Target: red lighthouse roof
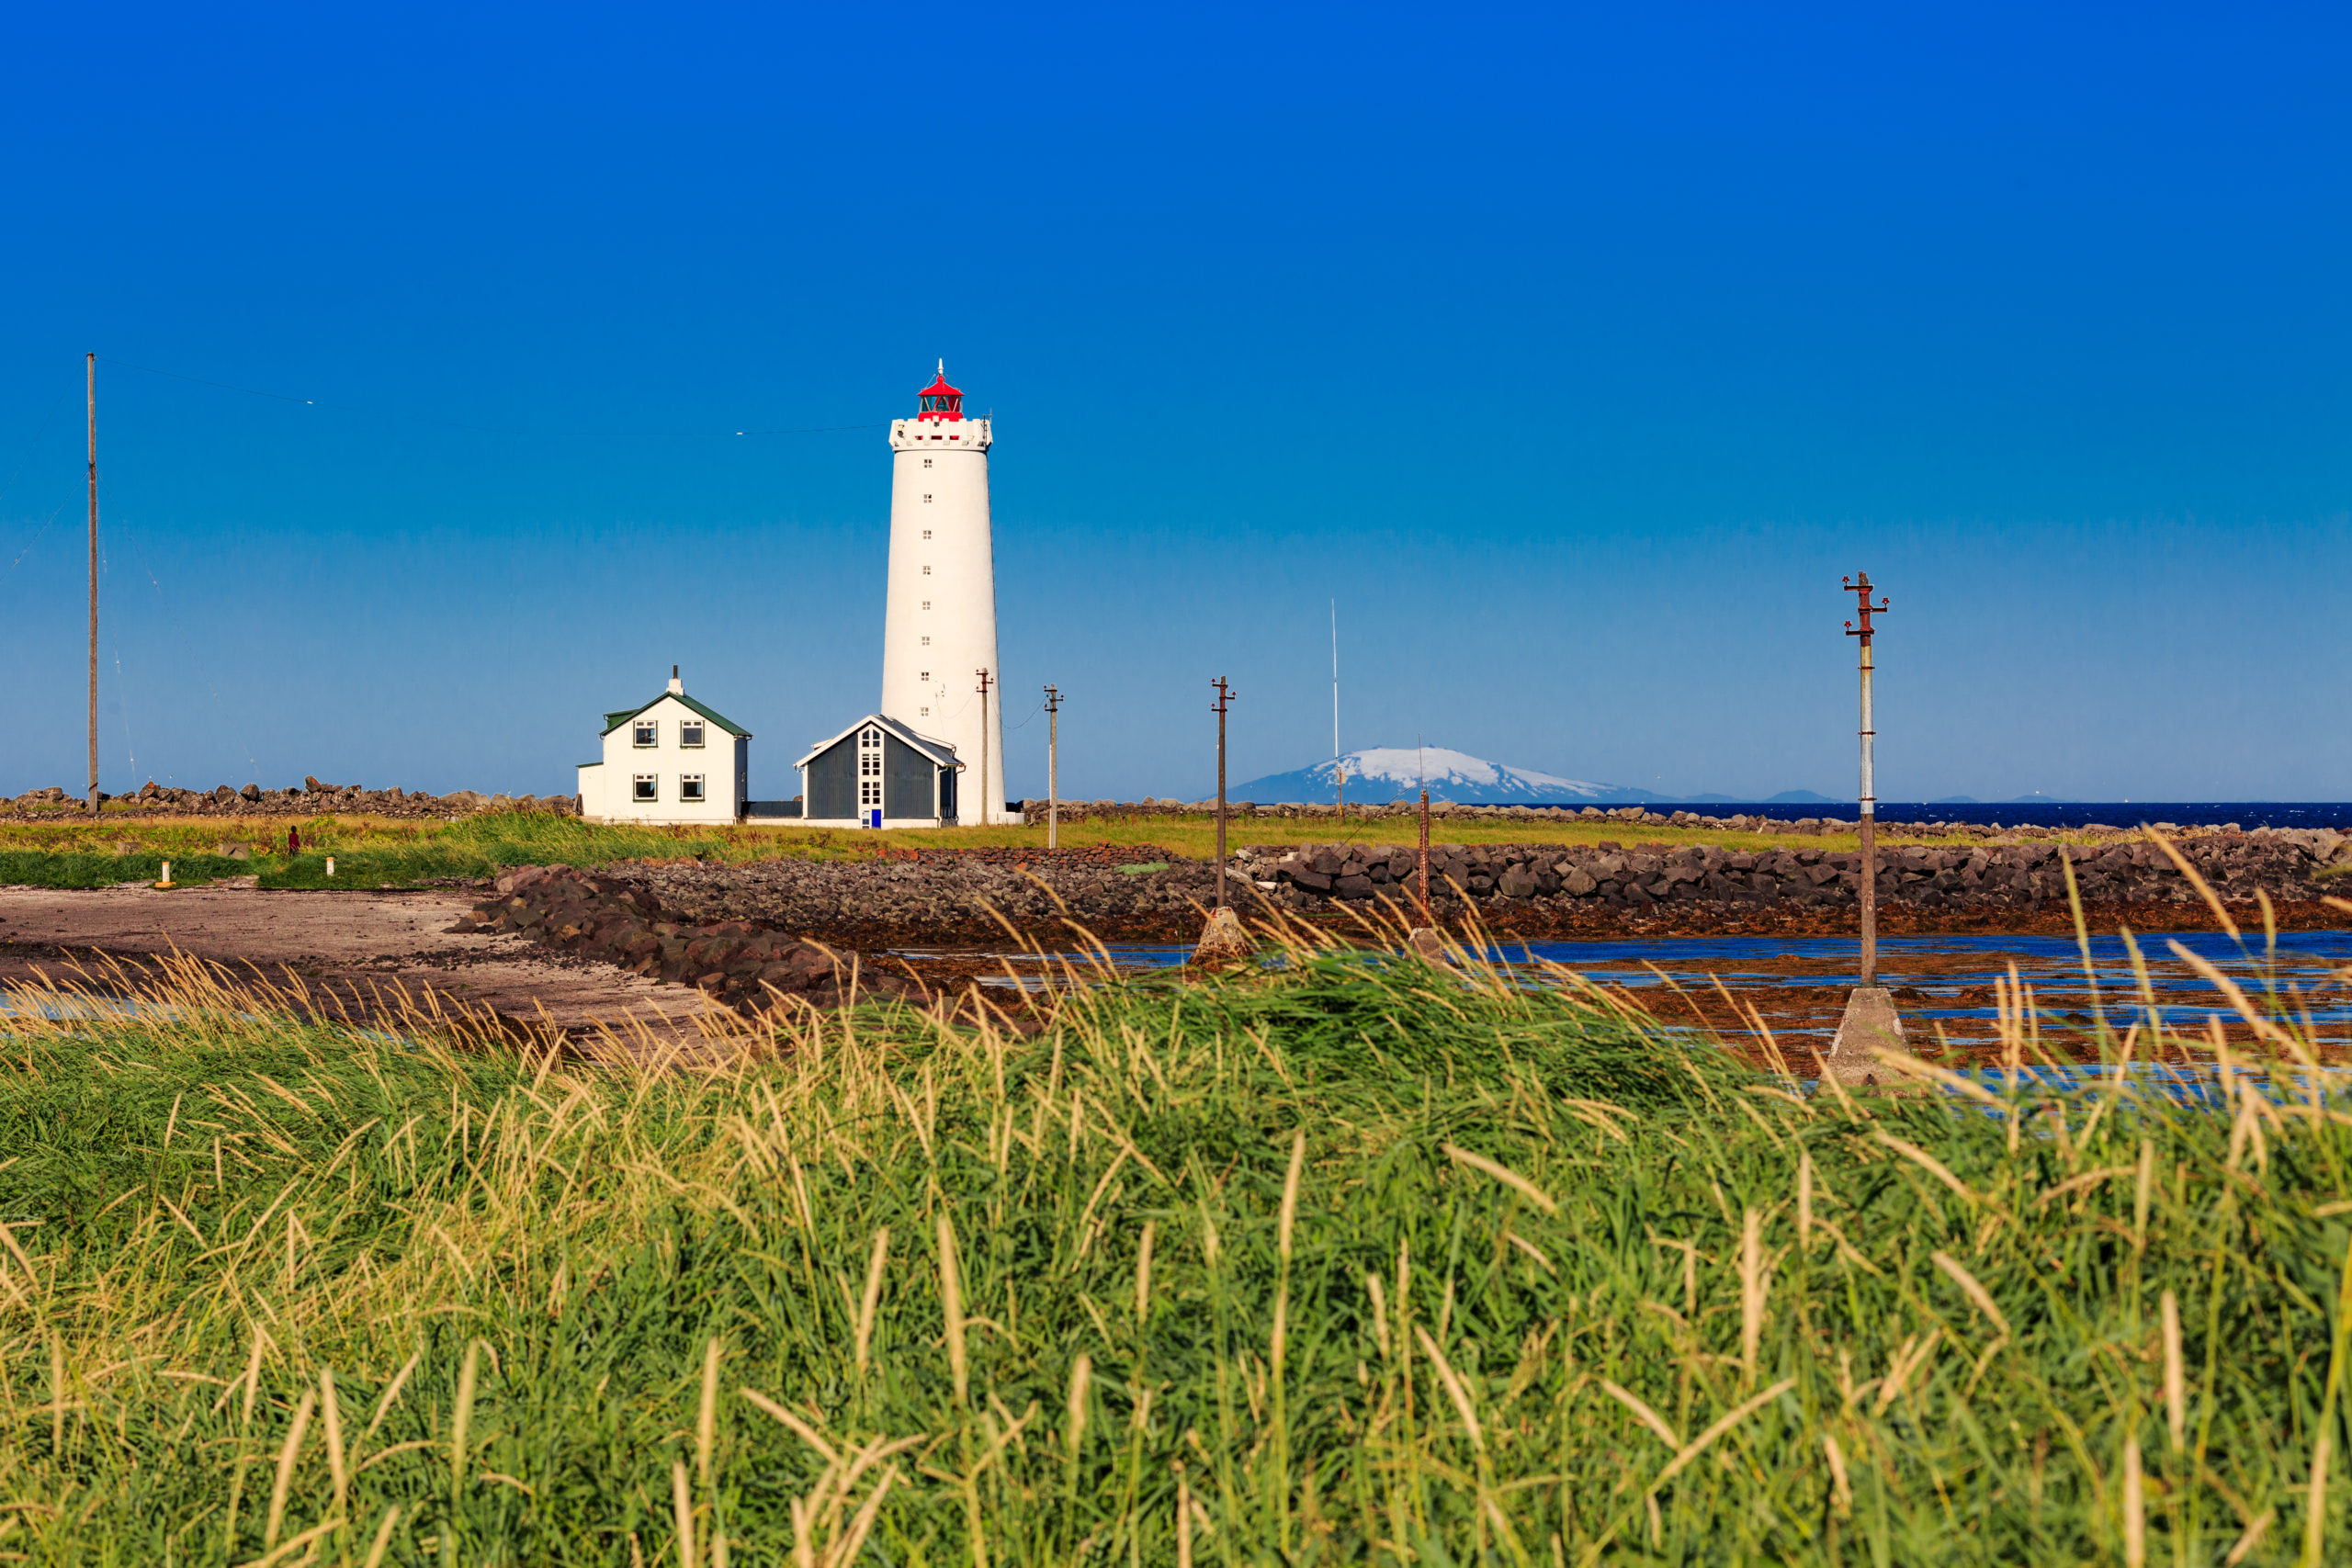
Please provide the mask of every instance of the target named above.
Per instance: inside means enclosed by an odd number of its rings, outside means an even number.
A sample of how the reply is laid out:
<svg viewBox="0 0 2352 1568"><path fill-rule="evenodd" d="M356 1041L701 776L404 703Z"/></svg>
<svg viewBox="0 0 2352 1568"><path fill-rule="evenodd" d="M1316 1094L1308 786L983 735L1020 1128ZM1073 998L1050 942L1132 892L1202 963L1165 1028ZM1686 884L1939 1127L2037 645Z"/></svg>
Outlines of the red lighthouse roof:
<svg viewBox="0 0 2352 1568"><path fill-rule="evenodd" d="M961 411L962 392L945 381L943 358L939 363L938 373L933 383L921 392L919 420L960 421L963 417Z"/></svg>

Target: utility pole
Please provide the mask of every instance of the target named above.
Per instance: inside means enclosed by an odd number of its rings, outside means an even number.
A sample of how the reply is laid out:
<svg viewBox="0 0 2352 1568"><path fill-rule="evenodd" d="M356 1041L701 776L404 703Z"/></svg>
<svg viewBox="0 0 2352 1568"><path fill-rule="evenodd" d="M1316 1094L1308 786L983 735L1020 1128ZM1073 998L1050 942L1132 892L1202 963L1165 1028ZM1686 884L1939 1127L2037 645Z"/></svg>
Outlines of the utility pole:
<svg viewBox="0 0 2352 1568"><path fill-rule="evenodd" d="M980 704L980 738L981 749L980 786L980 817L982 825L987 825L989 799L988 697L992 681L991 673L985 667L978 671Z"/></svg>
<svg viewBox="0 0 2352 1568"><path fill-rule="evenodd" d="M1860 625L1846 622L1846 634L1860 638L1860 786L1859 800L1860 854L1860 985L1869 987L1876 985L1875 877L1872 683L1873 665L1871 615L1887 612L1887 603L1883 597L1875 607L1871 602L1871 585L1866 572L1842 580L1841 591L1858 594Z"/></svg>
<svg viewBox="0 0 2352 1568"><path fill-rule="evenodd" d="M1420 923L1423 928L1430 928L1430 852L1429 795L1426 787L1425 757L1417 745L1417 764L1420 773L1419 823L1419 852L1418 880Z"/></svg>
<svg viewBox="0 0 2352 1568"><path fill-rule="evenodd" d="M1048 775L1049 795L1048 834L1047 849L1057 848L1057 716L1062 696L1055 685L1049 683L1044 686L1046 710L1049 716L1049 763Z"/></svg>
<svg viewBox="0 0 2352 1568"><path fill-rule="evenodd" d="M1339 660L1336 624L1336 598L1331 603L1332 665L1335 776L1338 793L1338 822L1342 830L1345 823L1345 787L1346 776L1340 750L1340 690Z"/></svg>
<svg viewBox="0 0 2352 1568"><path fill-rule="evenodd" d="M95 352L86 355L88 427L88 674L87 701L88 739L88 784L87 810L95 817L99 811L97 713L98 649L98 556L97 535L98 510L95 401Z"/></svg>
<svg viewBox="0 0 2352 1568"><path fill-rule="evenodd" d="M1220 676L1210 682L1217 694L1211 709L1217 715L1216 817L1216 852L1217 862L1216 907L1221 909L1227 907L1227 715L1232 693L1225 677Z"/></svg>

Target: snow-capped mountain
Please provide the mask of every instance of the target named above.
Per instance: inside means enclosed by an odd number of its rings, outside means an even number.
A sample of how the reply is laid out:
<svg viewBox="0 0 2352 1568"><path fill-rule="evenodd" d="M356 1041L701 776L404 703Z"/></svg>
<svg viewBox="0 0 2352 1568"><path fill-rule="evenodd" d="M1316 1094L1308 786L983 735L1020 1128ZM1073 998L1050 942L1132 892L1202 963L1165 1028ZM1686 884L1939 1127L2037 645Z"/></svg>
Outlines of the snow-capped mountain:
<svg viewBox="0 0 2352 1568"><path fill-rule="evenodd" d="M1416 800L1425 776L1431 799L1496 804L1630 804L1666 798L1652 792L1563 777L1492 762L1455 750L1431 747L1368 749L1288 773L1268 775L1228 786L1227 798L1260 803L1329 803L1338 799L1337 770L1344 765L1349 801L1372 804Z"/></svg>

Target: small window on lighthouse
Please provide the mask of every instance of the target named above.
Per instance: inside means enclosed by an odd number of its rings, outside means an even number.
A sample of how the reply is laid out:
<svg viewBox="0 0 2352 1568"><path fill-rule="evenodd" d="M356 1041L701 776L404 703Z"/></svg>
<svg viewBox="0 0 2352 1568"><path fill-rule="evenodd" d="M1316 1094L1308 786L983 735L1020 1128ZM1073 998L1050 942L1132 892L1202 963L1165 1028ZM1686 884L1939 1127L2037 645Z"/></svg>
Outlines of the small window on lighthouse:
<svg viewBox="0 0 2352 1568"><path fill-rule="evenodd" d="M925 493L922 498L924 503L930 503L933 499L931 494Z"/></svg>
<svg viewBox="0 0 2352 1568"><path fill-rule="evenodd" d="M919 679L926 682L930 681L931 677L929 671L923 671L919 673Z"/></svg>
<svg viewBox="0 0 2352 1568"><path fill-rule="evenodd" d="M922 466L927 468L933 467L933 459L925 458Z"/></svg>
<svg viewBox="0 0 2352 1568"><path fill-rule="evenodd" d="M927 705L920 709L921 716L927 717L929 715L929 709Z"/></svg>
<svg viewBox="0 0 2352 1568"><path fill-rule="evenodd" d="M930 540L933 536L932 530L923 530L922 534L922 538L925 540Z"/></svg>
<svg viewBox="0 0 2352 1568"><path fill-rule="evenodd" d="M931 642L931 638L927 636L921 638L921 645L924 647L930 646Z"/></svg>
<svg viewBox="0 0 2352 1568"><path fill-rule="evenodd" d="M931 607L931 602L924 600L922 604L922 607L924 611L928 611Z"/></svg>
<svg viewBox="0 0 2352 1568"><path fill-rule="evenodd" d="M932 575L932 569L929 565L925 565L922 569L922 575Z"/></svg>

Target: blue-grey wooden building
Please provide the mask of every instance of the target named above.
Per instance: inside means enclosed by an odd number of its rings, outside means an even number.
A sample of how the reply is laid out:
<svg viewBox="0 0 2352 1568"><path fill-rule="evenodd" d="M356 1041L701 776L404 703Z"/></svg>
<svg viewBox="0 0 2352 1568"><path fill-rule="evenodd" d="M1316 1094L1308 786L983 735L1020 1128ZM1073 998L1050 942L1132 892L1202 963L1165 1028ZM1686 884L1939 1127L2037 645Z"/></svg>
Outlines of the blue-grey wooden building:
<svg viewBox="0 0 2352 1568"><path fill-rule="evenodd" d="M957 820L957 779L962 766L952 745L921 735L900 721L874 713L811 749L796 765L802 778L802 819L818 826L901 828L953 826Z"/></svg>

